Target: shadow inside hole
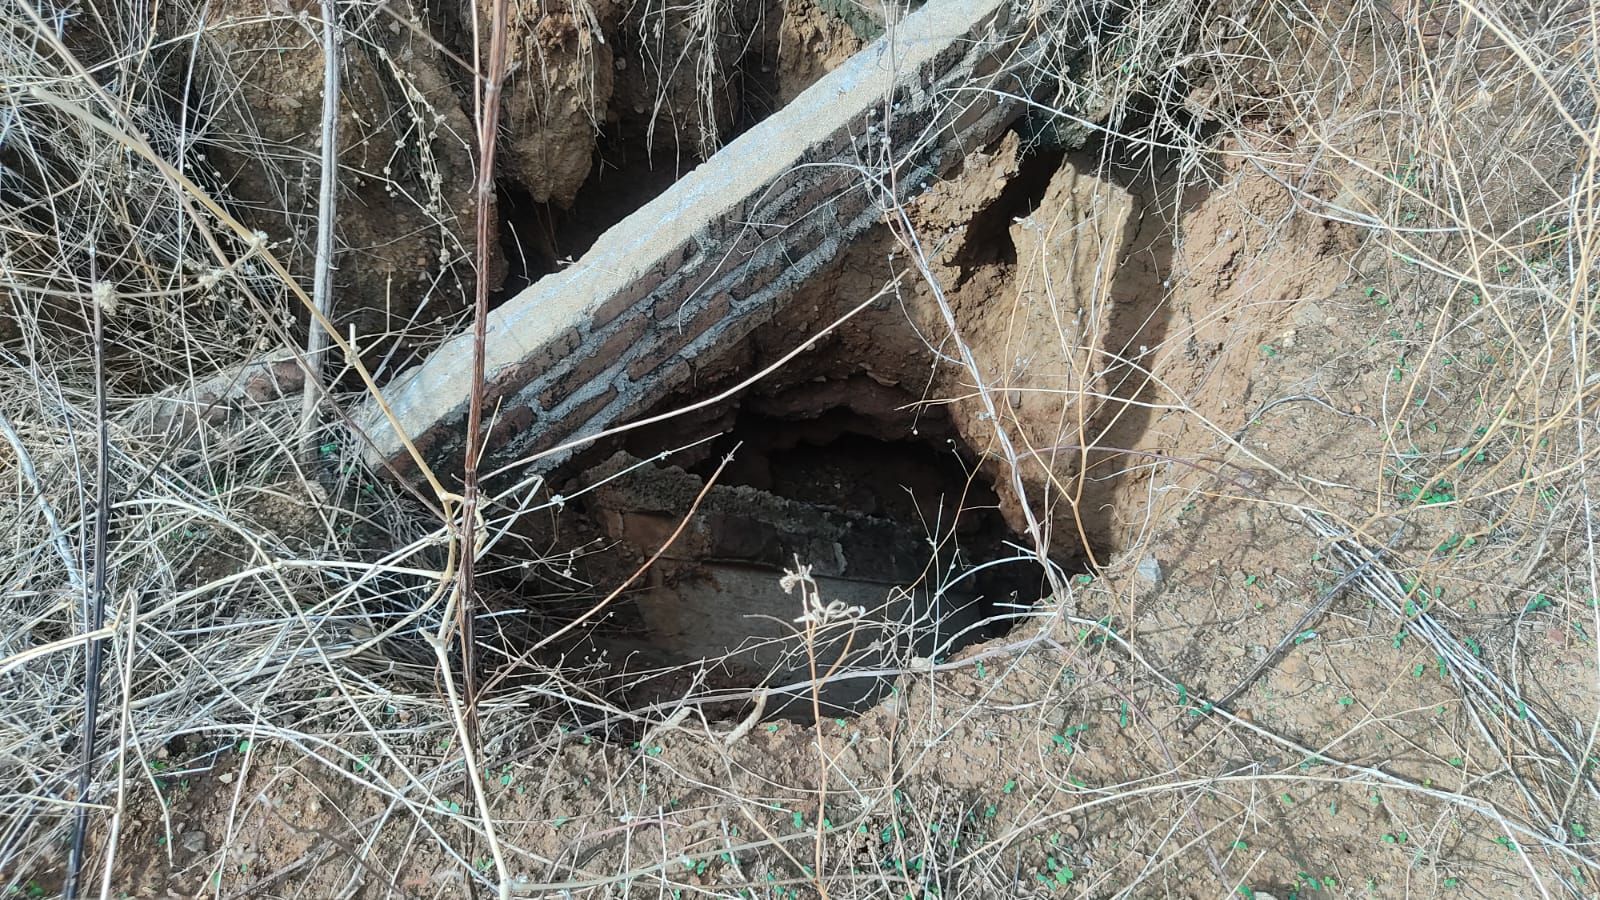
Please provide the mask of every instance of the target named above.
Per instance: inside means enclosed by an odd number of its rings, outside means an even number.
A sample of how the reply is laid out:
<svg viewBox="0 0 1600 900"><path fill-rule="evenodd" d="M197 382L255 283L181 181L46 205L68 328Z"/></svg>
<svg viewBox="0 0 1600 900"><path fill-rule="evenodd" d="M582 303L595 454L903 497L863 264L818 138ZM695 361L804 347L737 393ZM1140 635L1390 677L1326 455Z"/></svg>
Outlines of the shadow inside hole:
<svg viewBox="0 0 1600 900"><path fill-rule="evenodd" d="M569 659L604 660L613 701L628 709L767 688L763 715L800 721L856 715L880 701L893 688L899 671L946 659L968 646L1006 634L1046 592L1043 570L1003 521L996 495L942 413L922 414L911 429L838 407L792 420L733 409L723 411L720 436L659 463L657 455L695 438L682 433L634 443L584 472L575 508L619 558L634 565L666 547L599 626L561 649ZM746 702L700 703L710 716L740 717L751 710ZM713 487L704 483L728 459Z"/></svg>

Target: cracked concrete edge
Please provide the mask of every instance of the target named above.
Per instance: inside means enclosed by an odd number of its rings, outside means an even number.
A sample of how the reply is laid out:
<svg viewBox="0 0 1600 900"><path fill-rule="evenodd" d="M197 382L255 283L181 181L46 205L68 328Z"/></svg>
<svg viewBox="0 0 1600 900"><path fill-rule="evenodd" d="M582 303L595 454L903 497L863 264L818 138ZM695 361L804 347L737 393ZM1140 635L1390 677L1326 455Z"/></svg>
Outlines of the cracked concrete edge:
<svg viewBox="0 0 1600 900"><path fill-rule="evenodd" d="M516 382L518 370L576 329L582 329L604 302L670 262L669 257L727 220L785 176L807 163L811 149L836 141L842 131L898 92L925 90L927 70L953 49L968 45L951 64L972 55L972 46L1009 18L1005 17L1014 0L933 0L862 51L602 235L578 263L537 281L491 314L487 327L485 379L493 385L508 375ZM471 383L471 334L468 330L448 340L422 364L403 374L383 390L399 427L417 440L464 422ZM354 426L367 437L363 455L370 465L403 461L407 451L380 407L370 398L353 412ZM524 381L510 385L513 395L527 386Z"/></svg>

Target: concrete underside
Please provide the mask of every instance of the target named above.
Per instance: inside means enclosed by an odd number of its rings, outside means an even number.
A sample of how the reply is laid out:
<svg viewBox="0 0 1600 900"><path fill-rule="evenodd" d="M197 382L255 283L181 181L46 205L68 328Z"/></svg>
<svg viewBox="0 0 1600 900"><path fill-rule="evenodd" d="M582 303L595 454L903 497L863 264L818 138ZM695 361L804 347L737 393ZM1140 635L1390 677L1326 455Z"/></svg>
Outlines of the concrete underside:
<svg viewBox="0 0 1600 900"><path fill-rule="evenodd" d="M1004 623L991 622L998 600L973 581L947 587L939 582L952 574L939 561L926 536L906 523L822 504L789 499L746 486L713 485L694 514L682 516L704 486L700 478L676 467L647 465L620 453L582 477L597 486L582 499L615 547L637 556L667 548L624 602L625 634L586 638L628 671L638 673L674 669L673 679L704 666L721 684L778 687L811 681L813 661L818 674L842 675L817 691L828 715L855 713L880 698L893 682L893 676L862 674L895 668L912 656L934 657L1004 630ZM807 610L800 585L785 590L780 580L803 564L809 569L820 602L851 613L823 620L814 631L797 621ZM810 712L811 691L774 692L769 712L804 717Z"/></svg>

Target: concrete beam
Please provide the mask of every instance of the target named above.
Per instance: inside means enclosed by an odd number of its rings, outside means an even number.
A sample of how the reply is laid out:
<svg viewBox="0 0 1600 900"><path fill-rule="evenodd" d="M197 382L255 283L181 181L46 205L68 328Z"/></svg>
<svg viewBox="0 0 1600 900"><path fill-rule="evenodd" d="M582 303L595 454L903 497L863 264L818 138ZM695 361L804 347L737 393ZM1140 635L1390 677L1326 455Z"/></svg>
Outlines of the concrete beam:
<svg viewBox="0 0 1600 900"><path fill-rule="evenodd" d="M990 143L1020 112L1012 99L1021 87L1003 63L1017 50L1029 24L1014 0L932 0L898 26L601 236L576 264L541 279L495 311L488 321L486 409L495 416L485 466L492 469L624 422L669 394L687 378L695 359L735 343L775 313L795 286L834 258L847 243L878 221L891 191L903 202L970 152ZM384 390L395 416L432 464L449 472L460 469L471 376L471 332L459 334ZM403 443L375 403L369 400L353 417L368 439L367 461L411 468ZM565 460L566 453L542 457L535 470L546 470ZM895 161L893 185L880 180L888 158Z"/></svg>

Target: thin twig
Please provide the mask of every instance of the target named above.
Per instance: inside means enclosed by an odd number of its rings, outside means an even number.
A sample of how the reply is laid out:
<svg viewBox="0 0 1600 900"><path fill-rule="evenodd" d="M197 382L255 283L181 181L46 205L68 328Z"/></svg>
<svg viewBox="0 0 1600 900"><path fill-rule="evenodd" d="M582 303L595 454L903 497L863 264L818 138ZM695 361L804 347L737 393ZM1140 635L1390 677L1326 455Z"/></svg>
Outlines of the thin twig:
<svg viewBox="0 0 1600 900"><path fill-rule="evenodd" d="M1277 645L1258 662L1255 667L1231 689L1214 702L1215 706L1232 711L1232 703L1241 696L1288 652L1302 634L1324 614L1338 595L1387 552L1386 548L1373 554L1357 565L1351 568L1333 585L1324 591L1320 597L1279 641ZM1182 727L1183 734L1189 734L1200 723L1201 718L1191 718ZM1391 548L1404 529L1396 531L1389 544Z"/></svg>
<svg viewBox="0 0 1600 900"><path fill-rule="evenodd" d="M109 302L110 285L95 283L95 253L92 244L89 249L91 268L91 292L97 440L96 481L96 507L93 552L93 584L91 594L85 597L85 632L92 634L103 628L111 503L109 462L110 450L106 396L104 325L105 304ZM104 643L103 637L95 637L88 643L84 687L84 716L82 725L80 766L78 775L76 815L63 892L67 900L76 898L87 831L96 747L99 694Z"/></svg>
<svg viewBox="0 0 1600 900"><path fill-rule="evenodd" d="M489 283L494 170L500 103L499 97L505 70L506 34L506 0L494 0L491 13L487 71L475 93L479 151L475 196L475 237L476 273L474 296L472 372L464 462L461 522L463 553L459 574L462 590L461 604L457 610L468 726L476 733L475 641L474 636L476 531L472 531L479 503L479 463L483 442L483 414ZM475 62L482 73L480 19L474 9L473 16Z"/></svg>
<svg viewBox="0 0 1600 900"><path fill-rule="evenodd" d="M20 472L34 492L41 516L50 530L52 545L61 561L72 588L81 595L87 595L87 587L59 519L38 476L32 457L8 418L0 410L0 436L4 436L13 449Z"/></svg>
<svg viewBox="0 0 1600 900"><path fill-rule="evenodd" d="M324 66L318 223L312 302L316 311L309 321L306 358L307 376L302 405L303 457L309 463L316 458L317 444L315 420L323 361L329 337L320 322L332 317L332 290L331 275L333 258L338 185L339 117L340 93L339 48L341 41L338 0L321 0L323 20L323 48Z"/></svg>
<svg viewBox="0 0 1600 900"><path fill-rule="evenodd" d="M478 750L477 705L478 701L475 626L476 605L475 564L480 545L479 480L478 466L483 444L483 417L490 261L492 244L492 208L501 87L506 71L507 0L494 0L491 12L487 71L482 65L481 15L472 7L475 67L483 76L475 81L474 97L479 150L475 198L475 263L472 368L461 502L459 591L455 623L461 653L464 755L470 768ZM490 809L476 778L474 782L498 879L498 892L502 900L510 895L510 874L497 843Z"/></svg>

